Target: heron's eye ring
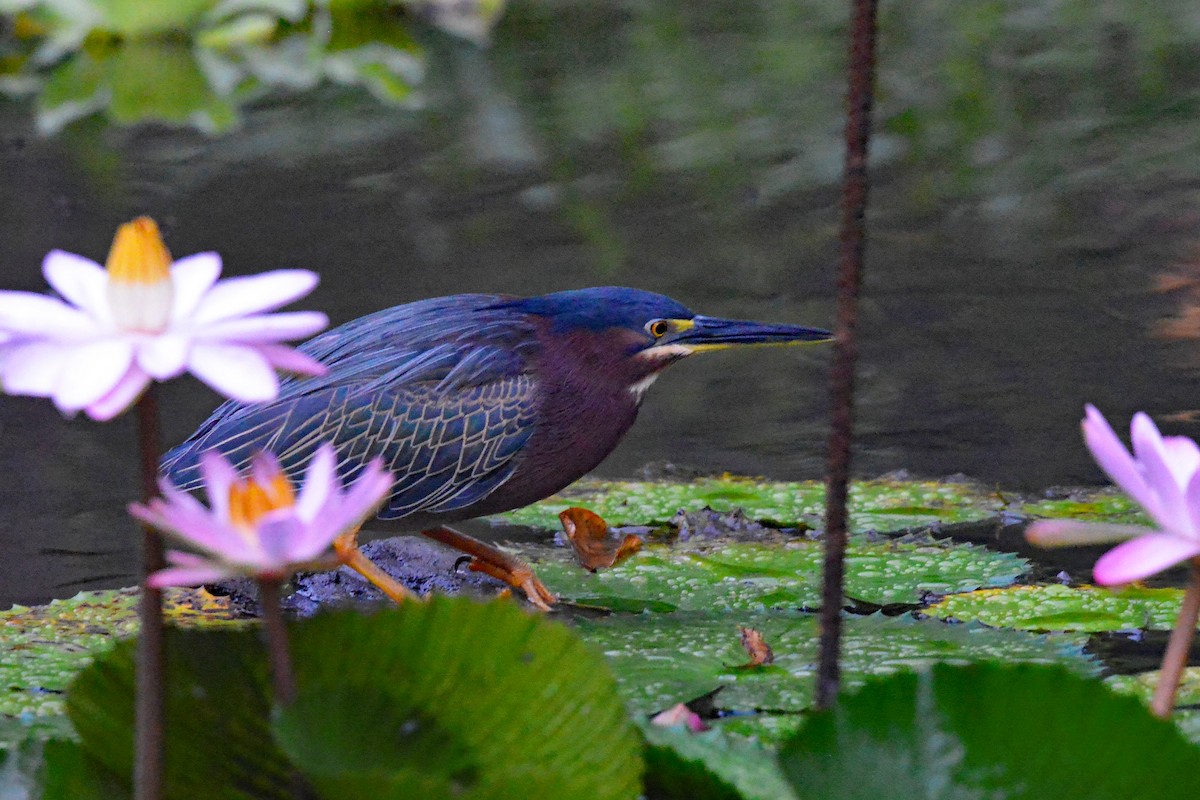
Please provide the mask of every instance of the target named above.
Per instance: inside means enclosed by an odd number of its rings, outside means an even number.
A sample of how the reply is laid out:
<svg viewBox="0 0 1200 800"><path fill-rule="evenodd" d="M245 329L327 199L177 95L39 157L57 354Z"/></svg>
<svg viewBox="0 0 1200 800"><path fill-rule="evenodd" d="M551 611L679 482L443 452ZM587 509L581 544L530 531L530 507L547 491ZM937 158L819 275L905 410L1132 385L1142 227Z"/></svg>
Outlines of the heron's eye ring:
<svg viewBox="0 0 1200 800"><path fill-rule="evenodd" d="M669 332L670 326L666 320L659 319L651 321L647 324L646 329L650 334L656 338L661 338Z"/></svg>

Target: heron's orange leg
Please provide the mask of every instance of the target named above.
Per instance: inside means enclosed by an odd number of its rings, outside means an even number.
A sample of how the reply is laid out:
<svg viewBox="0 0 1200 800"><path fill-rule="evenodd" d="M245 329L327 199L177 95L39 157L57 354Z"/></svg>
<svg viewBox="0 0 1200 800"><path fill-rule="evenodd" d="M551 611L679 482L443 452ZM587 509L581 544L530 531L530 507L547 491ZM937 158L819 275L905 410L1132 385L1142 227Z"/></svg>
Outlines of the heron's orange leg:
<svg viewBox="0 0 1200 800"><path fill-rule="evenodd" d="M472 557L468 567L472 570L482 572L525 592L528 599L533 605L546 612L558 599L536 576L533 570L527 563L498 548L446 527L437 527L421 531L422 535L464 552Z"/></svg>
<svg viewBox="0 0 1200 800"><path fill-rule="evenodd" d="M333 547L338 561L356 571L396 603L402 603L409 600L417 600L421 598L389 575L363 555L357 544L357 539L361 526L358 526L336 538Z"/></svg>

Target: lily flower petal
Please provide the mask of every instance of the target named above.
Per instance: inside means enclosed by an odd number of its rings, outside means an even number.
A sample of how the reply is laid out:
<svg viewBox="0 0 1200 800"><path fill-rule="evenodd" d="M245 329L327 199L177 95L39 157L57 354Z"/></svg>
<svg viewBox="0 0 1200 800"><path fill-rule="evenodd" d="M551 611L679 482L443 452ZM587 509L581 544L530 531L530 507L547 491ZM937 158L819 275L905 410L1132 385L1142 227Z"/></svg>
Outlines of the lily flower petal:
<svg viewBox="0 0 1200 800"><path fill-rule="evenodd" d="M239 562L254 562L258 560L258 554L253 544L226 524L217 521L203 508L199 511L169 504L159 500L152 500L148 505L133 502L127 507L130 515L142 522L177 538L183 543L190 544L214 553L221 553L227 560Z"/></svg>
<svg viewBox="0 0 1200 800"><path fill-rule="evenodd" d="M1144 535L1152 531L1144 526L1084 522L1072 520L1048 519L1035 521L1025 530L1025 538L1030 543L1044 548L1071 546L1081 546L1107 544L1124 541Z"/></svg>
<svg viewBox="0 0 1200 800"><path fill-rule="evenodd" d="M394 484L393 476L383 468L381 459L375 458L365 467L345 494L336 504L330 503L321 511L313 522L313 528L325 528L343 531L350 529L362 523L380 506L390 493Z"/></svg>
<svg viewBox="0 0 1200 800"><path fill-rule="evenodd" d="M159 589L175 586L199 586L229 577L228 571L220 566L212 563L188 567L166 568L158 571L147 577L146 583L149 587Z"/></svg>
<svg viewBox="0 0 1200 800"><path fill-rule="evenodd" d="M29 336L50 335L62 336L74 340L92 338L95 332L95 320L85 313L66 304L54 297L29 292L11 291L0 291L0 328L8 332Z"/></svg>
<svg viewBox="0 0 1200 800"><path fill-rule="evenodd" d="M43 274L47 281L65 300L104 322L111 318L104 316L104 310L107 305L106 292L107 276L103 267L90 259L60 250L52 250L43 261Z"/></svg>
<svg viewBox="0 0 1200 800"><path fill-rule="evenodd" d="M113 338L79 346L71 350L55 388L54 399L59 408L68 412L75 412L102 399L117 387L132 365L134 356L133 347L129 342Z"/></svg>
<svg viewBox="0 0 1200 800"><path fill-rule="evenodd" d="M258 525L257 532L263 555L268 563L304 562L311 559L327 549L332 537L317 547L301 549L296 547L305 537L306 532L305 527L292 513L285 511L276 511L262 519Z"/></svg>
<svg viewBox="0 0 1200 800"><path fill-rule="evenodd" d="M216 283L222 271L222 263L219 255L211 252L196 254L179 259L170 268L171 278L175 291L171 318L179 320L190 318L206 294Z"/></svg>
<svg viewBox="0 0 1200 800"><path fill-rule="evenodd" d="M191 585L198 581L238 575L279 580L310 564L328 551L334 540L372 511L389 491L393 480L377 460L365 469L362 477L343 492L333 464L336 457L331 445L323 444L309 468L298 498L274 454L260 453L253 458L249 476L240 479L231 464L213 450L201 455L201 471L212 508L207 508L167 482L163 487L163 496L144 504L130 504L131 515L199 549L200 554L172 553L170 560L174 568L154 574L151 585L161 586L176 582Z"/></svg>
<svg viewBox="0 0 1200 800"><path fill-rule="evenodd" d="M201 301L192 316L192 322L197 325L211 323L268 311L281 307L309 293L317 285L318 277L308 270L277 270L257 275L225 279L212 288Z"/></svg>
<svg viewBox="0 0 1200 800"><path fill-rule="evenodd" d="M108 393L84 409L89 417L97 421L107 421L117 416L135 402L150 384L151 378L135 363Z"/></svg>
<svg viewBox="0 0 1200 800"><path fill-rule="evenodd" d="M231 490L237 479L237 472L216 450L210 450L200 455L200 469L210 507L217 519L228 522L231 516L230 505Z"/></svg>
<svg viewBox="0 0 1200 800"><path fill-rule="evenodd" d="M72 352L69 347L54 343L37 341L15 344L6 344L5 349L6 356L0 370L3 380L4 390L10 394L48 397L52 395L59 381L59 377L69 361Z"/></svg>
<svg viewBox="0 0 1200 800"><path fill-rule="evenodd" d="M1094 569L1094 580L1104 586L1140 580L1200 554L1200 448L1191 440L1181 437L1162 437L1153 421L1143 412L1136 413L1131 424L1132 455L1122 444L1098 410L1088 404L1082 428L1088 447L1099 464L1143 509L1157 524L1159 531L1129 526L1050 520L1036 522L1027 529L1026 538L1032 543L1043 546L1058 546L1070 544L1097 544L1137 536L1119 545L1098 560Z"/></svg>
<svg viewBox="0 0 1200 800"><path fill-rule="evenodd" d="M270 486L273 481L283 478L282 470L277 457L269 451L262 451L255 454L251 459L251 480L265 487ZM291 491L290 484L287 484L287 493Z"/></svg>
<svg viewBox="0 0 1200 800"><path fill-rule="evenodd" d="M180 507L190 512L199 514L207 513L207 509L192 495L179 489L165 477L159 477L158 484L160 495L160 501L166 504Z"/></svg>
<svg viewBox="0 0 1200 800"><path fill-rule="evenodd" d="M321 376L327 373L328 367L299 350L283 345L265 343L255 346L259 353L264 356L275 369L285 372L301 375Z"/></svg>
<svg viewBox="0 0 1200 800"><path fill-rule="evenodd" d="M137 350L137 365L154 379L161 381L176 377L183 373L186 367L191 343L184 335L167 333L153 338Z"/></svg>
<svg viewBox="0 0 1200 800"><path fill-rule="evenodd" d="M223 264L216 253L201 253L173 262L156 224L146 216L119 227L105 266L83 257L54 249L43 260L44 277L62 298L28 292L0 291L0 386L9 393L49 397L67 414L83 409L96 420L111 419L136 400L150 380L166 381L188 370L222 394L238 402L273 400L279 390L276 367L306 374L322 374L325 368L312 358L290 350L282 342L315 334L329 324L326 315L314 312L266 313L307 293L319 280L315 274L301 270L287 270L218 282Z"/></svg>
<svg viewBox="0 0 1200 800"><path fill-rule="evenodd" d="M1097 583L1103 585L1118 585L1140 580L1162 571L1182 561L1200 554L1200 539L1190 539L1167 533L1150 533L1122 544L1102 556L1095 565L1093 574Z"/></svg>
<svg viewBox="0 0 1200 800"><path fill-rule="evenodd" d="M328 326L328 318L325 314L317 312L290 312L282 313L255 315L220 321L206 325L197 331L197 336L206 339L216 339L241 342L276 342L308 337Z"/></svg>
<svg viewBox="0 0 1200 800"><path fill-rule="evenodd" d="M1190 530L1190 516L1184 503L1183 493L1184 485L1180 483L1167 459L1167 451L1157 428L1149 416L1139 411L1134 417L1131 427L1131 439L1138 462L1143 468L1147 482L1158 499L1158 507L1152 515L1163 529L1180 533Z"/></svg>
<svg viewBox="0 0 1200 800"><path fill-rule="evenodd" d="M324 506L331 495L338 480L336 472L336 455L332 445L326 442L317 449L306 470L302 488L296 503L296 515L302 519L311 522Z"/></svg>
<svg viewBox="0 0 1200 800"><path fill-rule="evenodd" d="M1191 520L1191 531L1200 532L1200 468L1198 468L1188 482L1185 492L1185 501Z"/></svg>
<svg viewBox="0 0 1200 800"><path fill-rule="evenodd" d="M1200 467L1200 449L1194 441L1186 437L1179 436L1162 437L1162 443L1164 459L1175 478L1176 482L1181 488L1185 488L1192 477Z"/></svg>
<svg viewBox="0 0 1200 800"><path fill-rule="evenodd" d="M1086 415L1082 425L1086 443L1094 459L1112 480L1154 517L1158 507L1158 499L1147 484L1144 476L1137 463L1102 415L1093 405L1089 404L1085 407Z"/></svg>
<svg viewBox="0 0 1200 800"><path fill-rule="evenodd" d="M197 342L189 355L188 368L199 379L221 394L242 402L263 402L274 398L278 392L278 380L270 364L256 349L246 346Z"/></svg>

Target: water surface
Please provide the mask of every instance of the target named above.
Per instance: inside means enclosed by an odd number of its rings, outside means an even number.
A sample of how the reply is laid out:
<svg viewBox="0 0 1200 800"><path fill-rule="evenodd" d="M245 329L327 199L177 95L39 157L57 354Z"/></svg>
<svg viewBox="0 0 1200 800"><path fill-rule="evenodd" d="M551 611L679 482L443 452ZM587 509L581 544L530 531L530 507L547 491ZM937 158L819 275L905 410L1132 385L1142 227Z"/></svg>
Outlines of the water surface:
<svg viewBox="0 0 1200 800"><path fill-rule="evenodd" d="M430 35L423 109L385 108L364 93L334 89L268 98L245 110L242 128L220 138L163 128L80 123L51 139L36 135L28 103L0 102L0 253L5 287L42 291L39 261L54 246L103 259L116 224L144 212L157 217L176 256L217 248L231 274L294 266L320 271L323 285L301 307L326 309L336 324L388 305L454 292L538 293L588 285L623 284L667 293L706 314L832 325L839 161L842 4L767 0L760 3L516 4L487 52ZM1185 3L1165 3L1148 22L1131 2L1107 7L1003 4L955 15L932 0L885 10L879 119L862 319L855 472L866 477L902 468L924 477L962 473L1013 491L1102 481L1079 441L1082 403L1094 402L1120 427L1137 408L1155 413L1171 432L1200 434L1183 412L1200 407L1194 345L1155 338L1155 325L1178 312L1184 296L1153 292L1159 276L1196 257L1200 32ZM133 532L122 510L137 488L130 419L106 425L64 420L45 402L10 397L0 401L1 607L133 581ZM639 424L599 471L612 476L728 471L786 479L821 477L827 424L827 347L706 354L674 368L649 392ZM219 401L198 383L183 380L165 388L166 442L183 439Z"/></svg>

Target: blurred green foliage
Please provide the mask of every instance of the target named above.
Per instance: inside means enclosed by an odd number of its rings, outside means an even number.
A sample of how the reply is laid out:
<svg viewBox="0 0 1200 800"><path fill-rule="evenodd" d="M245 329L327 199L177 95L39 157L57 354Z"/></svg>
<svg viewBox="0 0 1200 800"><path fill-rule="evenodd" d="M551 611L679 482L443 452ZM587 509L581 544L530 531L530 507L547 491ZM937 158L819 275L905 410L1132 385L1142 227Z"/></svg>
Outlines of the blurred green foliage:
<svg viewBox="0 0 1200 800"><path fill-rule="evenodd" d="M503 0L457 3L417 0L401 5L383 0L176 0L157 2L134 0L0 0L0 94L35 96L38 128L52 134L78 118L103 112L111 122L124 125L146 122L192 127L208 133L222 133L238 124L238 106L273 91L309 90L327 81L366 89L383 102L412 106L424 71L424 52L410 31L415 17L482 43L503 8Z"/></svg>

